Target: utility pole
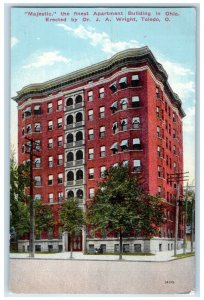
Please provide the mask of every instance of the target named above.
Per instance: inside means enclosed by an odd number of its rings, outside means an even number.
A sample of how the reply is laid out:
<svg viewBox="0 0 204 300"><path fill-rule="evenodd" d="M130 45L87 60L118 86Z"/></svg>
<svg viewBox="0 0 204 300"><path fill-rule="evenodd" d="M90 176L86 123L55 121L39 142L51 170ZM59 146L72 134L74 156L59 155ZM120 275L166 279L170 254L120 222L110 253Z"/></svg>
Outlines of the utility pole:
<svg viewBox="0 0 204 300"><path fill-rule="evenodd" d="M174 256L178 255L177 254L177 250L178 234L178 229L179 217L179 213L180 195L180 183L184 181L186 181L188 176L186 176L184 175L190 172L181 172L179 173L169 174L167 178L167 184L168 182L172 183L176 183L177 184L176 187L177 190L175 202L176 207L175 218L175 228L174 245Z"/></svg>
<svg viewBox="0 0 204 300"><path fill-rule="evenodd" d="M33 191L33 156L34 156L33 152L34 148L33 143L34 145L34 140L26 137L24 138L30 142L29 146L27 143L25 146L29 148L30 160L30 200L29 204L30 220L30 227L29 246L29 257L33 258L34 256L34 251L35 233L34 214L34 210Z"/></svg>
<svg viewBox="0 0 204 300"><path fill-rule="evenodd" d="M192 217L191 232L191 252L193 252L193 246L194 238L195 222L195 197L193 194L192 201Z"/></svg>
<svg viewBox="0 0 204 300"><path fill-rule="evenodd" d="M188 193L188 181L187 183L186 189L185 194L186 192L185 197L185 207L184 222L184 242L183 253L186 254L186 247L187 249L186 245L187 247L186 242L186 234L187 218L187 209Z"/></svg>

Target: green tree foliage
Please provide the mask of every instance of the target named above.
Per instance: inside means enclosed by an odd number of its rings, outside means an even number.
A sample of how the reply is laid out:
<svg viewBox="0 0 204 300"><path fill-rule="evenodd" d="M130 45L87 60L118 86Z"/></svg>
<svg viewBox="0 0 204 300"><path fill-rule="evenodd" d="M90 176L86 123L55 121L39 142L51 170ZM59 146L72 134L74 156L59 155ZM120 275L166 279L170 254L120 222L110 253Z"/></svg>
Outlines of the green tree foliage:
<svg viewBox="0 0 204 300"><path fill-rule="evenodd" d="M71 247L70 258L72 258L72 249L73 249L72 245L72 241L73 237L77 232L81 230L82 226L84 223L84 215L82 210L78 205L78 203L76 199L74 198L70 198L72 199L67 200L63 203L61 208L59 214L60 221L63 229L69 233L69 237L71 240L71 244L70 242Z"/></svg>
<svg viewBox="0 0 204 300"><path fill-rule="evenodd" d="M145 194L142 189L141 178L134 176L130 173L129 168L121 165L117 167L112 167L106 171L104 181L100 184L95 196L91 201L86 213L87 223L93 226L97 230L115 231L119 233L120 239L120 259L122 256L122 237L128 232L133 232L137 235L150 237L158 233L158 228L164 221L164 206L160 198Z"/></svg>
<svg viewBox="0 0 204 300"><path fill-rule="evenodd" d="M54 216L50 206L43 204L38 200L34 202L35 218L35 234L40 234L40 233L42 230L47 231L53 228L54 224Z"/></svg>

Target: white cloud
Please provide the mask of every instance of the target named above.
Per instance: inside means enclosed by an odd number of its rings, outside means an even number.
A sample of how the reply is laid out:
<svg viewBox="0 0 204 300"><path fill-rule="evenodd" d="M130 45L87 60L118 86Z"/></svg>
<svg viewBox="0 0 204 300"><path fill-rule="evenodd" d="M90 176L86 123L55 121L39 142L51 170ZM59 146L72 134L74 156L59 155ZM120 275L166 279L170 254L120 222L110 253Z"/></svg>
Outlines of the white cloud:
<svg viewBox="0 0 204 300"><path fill-rule="evenodd" d="M189 107L185 110L186 116L183 121L183 126L184 132L189 133L187 134L193 133L194 135L195 131L195 106L191 106Z"/></svg>
<svg viewBox="0 0 204 300"><path fill-rule="evenodd" d="M39 55L34 55L31 61L31 63L29 63L23 66L24 69L34 68L38 68L46 66L50 66L55 64L61 62L66 64L70 62L70 59L67 58L61 55L59 51L47 51L49 52L45 52Z"/></svg>
<svg viewBox="0 0 204 300"><path fill-rule="evenodd" d="M12 36L14 37L11 37L11 48L13 48L19 41L16 37Z"/></svg>
<svg viewBox="0 0 204 300"><path fill-rule="evenodd" d="M102 51L108 55L112 55L120 51L133 47L139 47L141 46L138 41L134 40L126 41L112 41L109 35L105 32L97 32L95 28L91 27L86 28L82 25L80 25L76 28L75 29L63 24L57 24L56 26L64 28L64 30L72 32L73 35L81 39L85 39L89 41L91 45L95 47L100 46Z"/></svg>

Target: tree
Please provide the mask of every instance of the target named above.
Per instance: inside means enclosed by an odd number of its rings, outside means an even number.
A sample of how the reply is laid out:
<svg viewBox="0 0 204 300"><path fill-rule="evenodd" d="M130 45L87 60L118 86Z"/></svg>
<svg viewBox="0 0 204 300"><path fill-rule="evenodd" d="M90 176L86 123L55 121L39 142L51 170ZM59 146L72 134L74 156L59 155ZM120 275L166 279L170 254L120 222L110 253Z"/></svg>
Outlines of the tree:
<svg viewBox="0 0 204 300"><path fill-rule="evenodd" d="M16 237L21 236L29 231L26 220L28 216L28 209L25 205L29 200L29 195L24 191L28 188L30 184L29 179L29 164L23 164L18 166L15 159L15 154L14 150L11 150L10 165L10 232L13 233Z"/></svg>
<svg viewBox="0 0 204 300"><path fill-rule="evenodd" d="M70 198L72 199L67 200L63 203L59 213L59 218L62 225L62 228L66 231L68 231L70 240L70 258L72 258L73 247L72 243L73 237L82 227L84 223L84 215L82 210L78 205L77 200L74 198Z"/></svg>
<svg viewBox="0 0 204 300"><path fill-rule="evenodd" d="M133 232L138 235L141 234L144 236L150 237L158 232L158 228L164 221L164 206L162 203L161 199L155 196L148 195L143 192L141 178L137 176L133 176L130 172L129 168L125 166L120 165L117 167L112 167L106 171L104 181L100 184L95 196L91 201L87 209L86 218L87 216L87 222L97 230L106 231L110 230L119 233L120 240L119 255L120 260L122 257L122 239L126 232Z"/></svg>
<svg viewBox="0 0 204 300"><path fill-rule="evenodd" d="M35 234L40 234L42 230L48 231L48 230L53 228L54 222L54 216L52 211L50 207L46 205L41 203L40 200L38 200L34 202L35 220Z"/></svg>

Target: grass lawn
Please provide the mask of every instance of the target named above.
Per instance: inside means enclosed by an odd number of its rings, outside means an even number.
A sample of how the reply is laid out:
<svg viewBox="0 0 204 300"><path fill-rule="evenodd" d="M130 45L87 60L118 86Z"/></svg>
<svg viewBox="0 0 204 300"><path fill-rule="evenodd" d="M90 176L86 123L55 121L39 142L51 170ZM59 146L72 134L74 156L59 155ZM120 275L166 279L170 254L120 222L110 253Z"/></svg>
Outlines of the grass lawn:
<svg viewBox="0 0 204 300"><path fill-rule="evenodd" d="M184 258L188 257L195 256L195 252L189 252L191 253L182 254L184 253L178 254L177 253L176 258L180 259L178 258Z"/></svg>

